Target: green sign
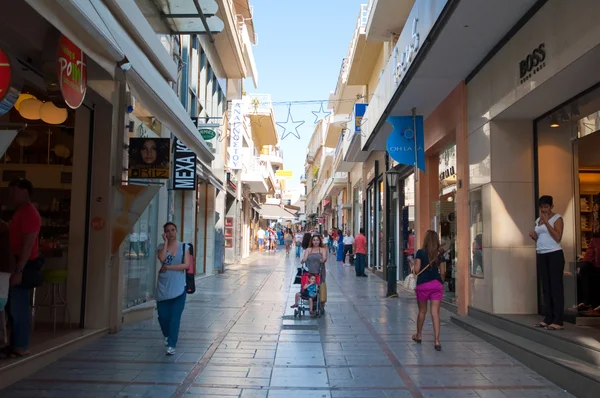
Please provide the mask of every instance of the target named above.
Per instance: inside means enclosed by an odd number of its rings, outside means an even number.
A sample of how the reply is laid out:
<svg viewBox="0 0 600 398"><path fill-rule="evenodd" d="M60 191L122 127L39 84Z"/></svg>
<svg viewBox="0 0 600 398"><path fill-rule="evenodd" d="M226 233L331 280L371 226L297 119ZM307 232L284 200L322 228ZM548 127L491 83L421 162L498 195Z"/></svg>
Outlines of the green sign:
<svg viewBox="0 0 600 398"><path fill-rule="evenodd" d="M214 130L208 129L199 129L198 131L204 140L210 140L216 137L216 134Z"/></svg>

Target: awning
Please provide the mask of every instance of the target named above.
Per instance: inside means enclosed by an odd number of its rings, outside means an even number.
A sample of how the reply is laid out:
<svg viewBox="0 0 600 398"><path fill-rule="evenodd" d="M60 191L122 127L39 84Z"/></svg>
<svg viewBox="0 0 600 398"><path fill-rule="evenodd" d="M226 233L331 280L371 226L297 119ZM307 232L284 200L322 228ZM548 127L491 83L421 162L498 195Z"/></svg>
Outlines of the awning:
<svg viewBox="0 0 600 398"><path fill-rule="evenodd" d="M296 216L277 205L263 204L259 210L260 218L268 220L276 220L280 219L287 220L295 220Z"/></svg>
<svg viewBox="0 0 600 398"><path fill-rule="evenodd" d="M144 53L136 44L101 0L26 0L28 4L42 15L60 31L66 35L89 56L113 74L117 62L128 61L129 68L126 72L127 82L134 95L150 113L175 134L186 146L194 151L202 163L210 164L215 157L198 133L196 127L174 91ZM87 49L97 49L99 42L106 50L100 54L96 52L87 53ZM84 35L76 36L80 31L86 31ZM74 26L74 21L78 22L80 26ZM106 59L107 55L113 58Z"/></svg>

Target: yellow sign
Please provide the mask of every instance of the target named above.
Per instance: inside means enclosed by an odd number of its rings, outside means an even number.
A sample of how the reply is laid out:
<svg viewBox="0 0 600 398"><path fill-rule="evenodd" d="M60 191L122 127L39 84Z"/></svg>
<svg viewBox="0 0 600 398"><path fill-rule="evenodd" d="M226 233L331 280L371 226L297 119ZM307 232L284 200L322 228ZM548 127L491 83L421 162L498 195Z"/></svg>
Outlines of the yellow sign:
<svg viewBox="0 0 600 398"><path fill-rule="evenodd" d="M292 177L292 171L290 170L277 170L276 172L276 176L281 177Z"/></svg>

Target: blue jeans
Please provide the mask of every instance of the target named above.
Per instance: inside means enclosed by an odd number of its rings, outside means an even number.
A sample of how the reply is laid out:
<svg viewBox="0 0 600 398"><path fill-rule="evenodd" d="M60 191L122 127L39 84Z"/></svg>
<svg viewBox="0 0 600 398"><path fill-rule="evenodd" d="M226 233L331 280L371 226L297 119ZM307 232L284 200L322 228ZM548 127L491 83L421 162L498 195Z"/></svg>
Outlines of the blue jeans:
<svg viewBox="0 0 600 398"><path fill-rule="evenodd" d="M356 276L360 276L365 275L366 255L367 254L357 253L356 252L355 267Z"/></svg>
<svg viewBox="0 0 600 398"><path fill-rule="evenodd" d="M301 251L302 247L297 245L296 248L296 257L300 257L301 255Z"/></svg>
<svg viewBox="0 0 600 398"><path fill-rule="evenodd" d="M23 351L29 349L31 329L31 316L30 297L31 289L18 287L11 287L9 291L9 309L11 326L10 345L14 349Z"/></svg>
<svg viewBox="0 0 600 398"><path fill-rule="evenodd" d="M158 318L161 330L164 337L168 338L168 346L174 348L176 347L180 326L182 313L185 307L186 293L184 292L183 294L175 298L167 300L159 301L157 303Z"/></svg>

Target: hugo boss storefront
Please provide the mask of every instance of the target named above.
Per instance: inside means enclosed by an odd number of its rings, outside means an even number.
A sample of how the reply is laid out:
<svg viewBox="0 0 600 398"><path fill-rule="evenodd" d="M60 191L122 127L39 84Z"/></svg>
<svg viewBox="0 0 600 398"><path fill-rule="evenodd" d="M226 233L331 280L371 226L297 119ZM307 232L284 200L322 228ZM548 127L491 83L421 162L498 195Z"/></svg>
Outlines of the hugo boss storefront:
<svg viewBox="0 0 600 398"><path fill-rule="evenodd" d="M497 314L537 314L543 311L539 272L536 267L535 242L528 237L537 216L537 198L542 195L554 196L554 211L563 215L564 227L562 242L566 262L563 276L565 321L582 323L586 315L568 311L582 300L582 276L578 274L576 264L598 226L591 204L600 190L600 59L600 26L596 17L600 12L600 2L593 0L564 1L548 0L467 83L469 172L470 176L469 211L471 254L470 264L469 299L471 308Z"/></svg>

